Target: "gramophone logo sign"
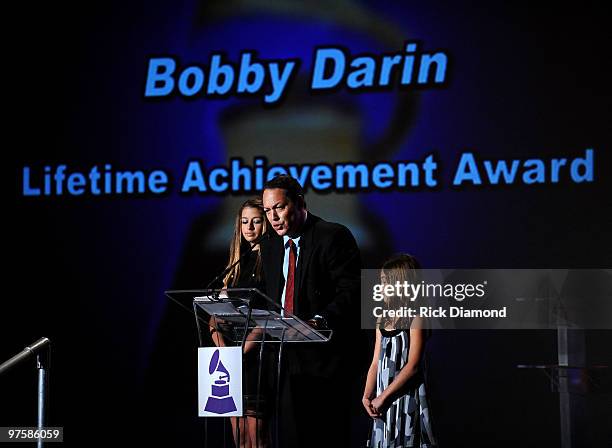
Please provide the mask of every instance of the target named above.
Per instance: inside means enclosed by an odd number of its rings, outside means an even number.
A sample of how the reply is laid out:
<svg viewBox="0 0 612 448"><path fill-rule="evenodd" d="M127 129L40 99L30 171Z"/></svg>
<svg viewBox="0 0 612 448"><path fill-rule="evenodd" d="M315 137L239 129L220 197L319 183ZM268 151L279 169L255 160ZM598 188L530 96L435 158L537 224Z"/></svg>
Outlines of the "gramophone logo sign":
<svg viewBox="0 0 612 448"><path fill-rule="evenodd" d="M207 347L198 349L198 404L199 408L198 415L202 417L227 416L242 416L243 412L242 399L242 358L241 347Z"/></svg>

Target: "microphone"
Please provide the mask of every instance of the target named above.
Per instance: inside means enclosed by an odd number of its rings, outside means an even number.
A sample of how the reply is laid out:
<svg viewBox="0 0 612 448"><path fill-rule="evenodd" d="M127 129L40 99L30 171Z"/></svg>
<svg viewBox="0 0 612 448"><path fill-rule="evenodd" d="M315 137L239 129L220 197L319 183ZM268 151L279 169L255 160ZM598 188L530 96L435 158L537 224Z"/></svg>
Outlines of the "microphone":
<svg viewBox="0 0 612 448"><path fill-rule="evenodd" d="M22 361L34 355L38 355L40 353L48 352L48 347L50 347L50 341L47 337L43 337L29 346L25 347L23 351L13 357L0 365L0 374L8 370L12 367L18 364Z"/></svg>
<svg viewBox="0 0 612 448"><path fill-rule="evenodd" d="M251 242L249 244L249 248L240 256L238 260L229 266L225 269L210 282L208 283L204 289L208 289L218 281L224 277L229 272L248 255L252 252L255 247L264 241L268 240L271 236L271 232L266 232Z"/></svg>

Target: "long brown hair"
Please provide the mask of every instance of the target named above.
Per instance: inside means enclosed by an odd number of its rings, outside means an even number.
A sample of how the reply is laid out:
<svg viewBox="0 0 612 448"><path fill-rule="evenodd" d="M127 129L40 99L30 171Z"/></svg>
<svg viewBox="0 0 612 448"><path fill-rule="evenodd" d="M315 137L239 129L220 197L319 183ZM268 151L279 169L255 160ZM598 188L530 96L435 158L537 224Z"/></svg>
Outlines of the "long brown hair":
<svg viewBox="0 0 612 448"><path fill-rule="evenodd" d="M418 281L418 272L421 268L420 264L416 258L408 254L398 254L387 260L383 265L381 273L385 275L387 284L393 285L397 282L402 283L406 281L414 284ZM412 319L405 317L394 320L387 317L379 322L380 328L384 328L387 323L398 329L409 329L411 324ZM392 296L387 304L389 309L397 309L403 305L406 299L401 297Z"/></svg>
<svg viewBox="0 0 612 448"><path fill-rule="evenodd" d="M247 242L242 235L241 226L242 213L245 208L253 208L257 209L262 213L263 223L262 236L267 230L267 219L263 208L263 204L260 198L256 197L245 201L239 209L236 215L233 235L232 240L230 245L229 258L226 268L237 262L241 255L241 247ZM233 269L229 271L223 281L224 287L235 286L240 276L240 262ZM257 250L257 257L255 265L255 274L257 281L261 280L262 272L261 252Z"/></svg>

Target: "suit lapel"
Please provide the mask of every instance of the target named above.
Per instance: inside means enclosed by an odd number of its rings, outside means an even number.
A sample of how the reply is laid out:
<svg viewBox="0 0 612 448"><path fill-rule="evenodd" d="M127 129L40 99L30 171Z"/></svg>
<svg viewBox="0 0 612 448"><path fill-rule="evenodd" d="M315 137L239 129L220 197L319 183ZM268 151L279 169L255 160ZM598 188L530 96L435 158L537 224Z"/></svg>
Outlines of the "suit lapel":
<svg viewBox="0 0 612 448"><path fill-rule="evenodd" d="M299 257L296 275L297 280L295 287L296 296L299 304L300 299L299 294L309 263L310 258L313 251L314 235L314 222L319 218L309 213L302 236L300 240L300 255Z"/></svg>
<svg viewBox="0 0 612 448"><path fill-rule="evenodd" d="M266 283L267 281L266 288L269 297L279 304L281 299L283 282L282 267L284 258L283 239L279 237L272 237L269 242L268 249L270 255L269 259L270 261L265 264L264 268L266 272Z"/></svg>

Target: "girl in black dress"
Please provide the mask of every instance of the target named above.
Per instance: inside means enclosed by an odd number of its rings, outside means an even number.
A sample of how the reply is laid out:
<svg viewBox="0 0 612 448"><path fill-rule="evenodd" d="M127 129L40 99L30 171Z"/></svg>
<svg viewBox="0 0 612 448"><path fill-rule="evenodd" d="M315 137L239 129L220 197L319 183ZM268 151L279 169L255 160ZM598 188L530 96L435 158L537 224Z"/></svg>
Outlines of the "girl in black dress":
<svg viewBox="0 0 612 448"><path fill-rule="evenodd" d="M247 396L245 418L231 417L232 431L238 445L242 448L265 448L268 444L267 432L263 417L265 410L262 401L258 407L253 403L263 397L263 393L257 394L257 387L258 343L247 343L244 350L245 354L243 362L245 395ZM253 242L266 232L268 224L264 213L261 199L255 198L245 201L237 212L227 267L235 263L249 248ZM263 282L262 263L259 245L256 245L244 259L228 272L223 282L223 288L255 288L262 289ZM212 328L211 331L215 345L220 346L225 345L221 335Z"/></svg>
<svg viewBox="0 0 612 448"><path fill-rule="evenodd" d="M227 266L228 267L235 263L244 253L253 242L267 231L267 220L264 213L261 199L257 198L252 198L243 203L236 216L234 230L230 248L229 258ZM262 286L262 264L259 245L256 245L248 256L238 264L228 273L224 279L224 288L257 288Z"/></svg>

